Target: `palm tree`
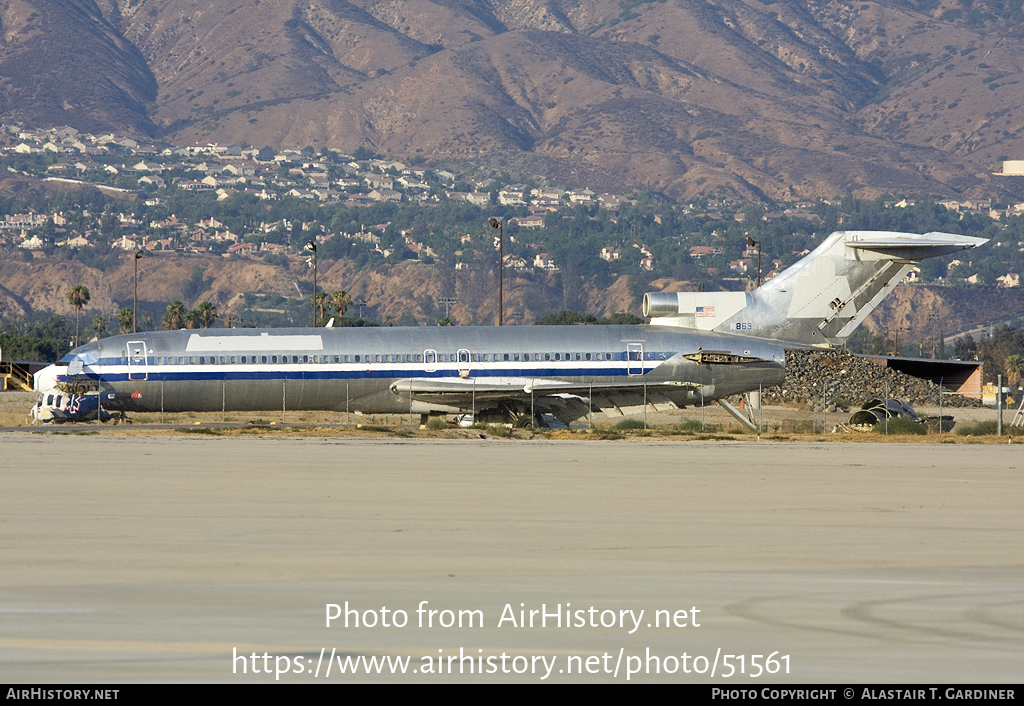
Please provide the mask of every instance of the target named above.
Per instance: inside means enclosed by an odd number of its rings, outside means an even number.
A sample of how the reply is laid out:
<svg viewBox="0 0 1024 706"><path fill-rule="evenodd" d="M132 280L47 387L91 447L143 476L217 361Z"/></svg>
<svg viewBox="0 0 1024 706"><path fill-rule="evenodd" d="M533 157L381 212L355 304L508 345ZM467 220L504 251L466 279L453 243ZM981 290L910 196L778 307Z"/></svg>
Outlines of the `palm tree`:
<svg viewBox="0 0 1024 706"><path fill-rule="evenodd" d="M1006 357L1004 363L1004 367L1008 377L1012 380L1016 381L1018 385L1020 384L1021 374L1024 370L1024 356L1017 354L1013 354Z"/></svg>
<svg viewBox="0 0 1024 706"><path fill-rule="evenodd" d="M75 342L76 346L80 344L79 333L79 316L82 309L90 300L90 294L88 288L83 285L78 285L68 290L67 295L68 302L76 311L76 333Z"/></svg>
<svg viewBox="0 0 1024 706"><path fill-rule="evenodd" d="M217 318L217 309L211 302L202 302L194 311L197 323L203 328L208 328L214 324Z"/></svg>
<svg viewBox="0 0 1024 706"><path fill-rule="evenodd" d="M133 310L127 307L123 307L118 311L117 318L121 334L132 333L133 314Z"/></svg>
<svg viewBox="0 0 1024 706"><path fill-rule="evenodd" d="M328 305L328 300L329 298L326 292L316 292L314 296L314 307L319 313L314 325L320 325L325 316L325 311Z"/></svg>
<svg viewBox="0 0 1024 706"><path fill-rule="evenodd" d="M165 330L177 330L183 328L186 312L184 305L180 300L174 300L168 306L165 314L163 317L163 325Z"/></svg>
<svg viewBox="0 0 1024 706"><path fill-rule="evenodd" d="M95 318L92 323L93 330L95 331L97 338L102 338L106 332L109 325L109 317L102 315Z"/></svg>
<svg viewBox="0 0 1024 706"><path fill-rule="evenodd" d="M344 317L345 312L352 303L352 299L346 291L342 290L336 290L331 295L333 307L338 311L339 317Z"/></svg>

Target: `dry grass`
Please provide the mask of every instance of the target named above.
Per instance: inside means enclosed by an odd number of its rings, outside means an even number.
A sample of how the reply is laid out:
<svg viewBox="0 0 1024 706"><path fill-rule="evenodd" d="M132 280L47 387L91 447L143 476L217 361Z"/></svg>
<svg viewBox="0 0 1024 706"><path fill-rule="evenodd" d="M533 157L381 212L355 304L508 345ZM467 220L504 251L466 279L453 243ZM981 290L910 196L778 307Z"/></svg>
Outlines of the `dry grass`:
<svg viewBox="0 0 1024 706"><path fill-rule="evenodd" d="M620 420L606 420L596 416L595 429L530 430L522 429L496 431L498 427L420 429L418 415L359 415L325 411L288 412L272 411L253 413L143 413L132 415L132 424L106 424L88 423L32 427L28 412L37 397L35 393L0 392L0 427L45 429L53 433L97 433L109 435L152 436L196 435L216 437L316 437L366 439L403 438L412 439L621 440L625 442L682 441L730 441L746 443L789 442L956 444L1003 444L1024 442L1024 432L1008 426L1009 418L1004 436L960 436L955 433L929 434L822 433L822 418L803 410L784 408L765 408L765 431L759 436L740 428L729 415L717 409L706 408L702 424L699 410L651 414L646 430L641 423L622 424ZM959 424L966 426L978 422L987 410L956 410ZM826 429L841 420L829 417ZM1020 433L1020 440L1012 439L1015 432Z"/></svg>

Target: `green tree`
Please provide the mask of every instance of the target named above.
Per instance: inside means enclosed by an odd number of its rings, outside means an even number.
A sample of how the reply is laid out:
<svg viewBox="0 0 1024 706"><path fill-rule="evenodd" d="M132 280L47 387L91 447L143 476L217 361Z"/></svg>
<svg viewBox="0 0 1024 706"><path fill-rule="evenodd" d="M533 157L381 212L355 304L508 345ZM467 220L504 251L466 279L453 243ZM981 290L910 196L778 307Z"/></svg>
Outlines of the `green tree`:
<svg viewBox="0 0 1024 706"><path fill-rule="evenodd" d="M209 328L214 324L217 319L217 309L211 302L202 302L194 311L196 323L203 328Z"/></svg>
<svg viewBox="0 0 1024 706"><path fill-rule="evenodd" d="M174 300L168 306L162 320L164 330L178 330L184 327L185 319L187 313L184 305L180 300Z"/></svg>
<svg viewBox="0 0 1024 706"><path fill-rule="evenodd" d="M1024 370L1024 356L1017 354L1012 354L1007 356L1004 362L1004 368L1008 377L1019 385L1021 380L1021 375Z"/></svg>
<svg viewBox="0 0 1024 706"><path fill-rule="evenodd" d="M325 312L329 304L329 295L325 292L319 291L314 294L314 310L316 313L314 325L318 326L322 324L325 317Z"/></svg>
<svg viewBox="0 0 1024 706"><path fill-rule="evenodd" d="M75 342L76 346L80 344L79 329L79 323L80 313L84 306L89 303L91 297L88 288L83 285L78 285L68 290L67 295L67 301L76 311L76 329Z"/></svg>
<svg viewBox="0 0 1024 706"><path fill-rule="evenodd" d="M331 294L332 304L333 308L338 312L339 317L344 317L346 309L352 304L352 298L345 290L336 290Z"/></svg>
<svg viewBox="0 0 1024 706"><path fill-rule="evenodd" d="M105 334L108 328L110 322L109 317L102 315L95 318L92 323L92 326L97 338L102 338Z"/></svg>
<svg viewBox="0 0 1024 706"><path fill-rule="evenodd" d="M119 220L116 214L109 208L104 211L99 220L99 227L101 235L108 241L112 239L120 233L121 229Z"/></svg>
<svg viewBox="0 0 1024 706"><path fill-rule="evenodd" d="M552 314L535 321L533 325L570 325L595 324L599 321L592 314L581 313L573 311L564 310L556 314Z"/></svg>
<svg viewBox="0 0 1024 706"><path fill-rule="evenodd" d="M120 333L123 334L131 333L133 328L133 320L134 316L133 309L126 307L121 307L117 314L117 320L119 325Z"/></svg>

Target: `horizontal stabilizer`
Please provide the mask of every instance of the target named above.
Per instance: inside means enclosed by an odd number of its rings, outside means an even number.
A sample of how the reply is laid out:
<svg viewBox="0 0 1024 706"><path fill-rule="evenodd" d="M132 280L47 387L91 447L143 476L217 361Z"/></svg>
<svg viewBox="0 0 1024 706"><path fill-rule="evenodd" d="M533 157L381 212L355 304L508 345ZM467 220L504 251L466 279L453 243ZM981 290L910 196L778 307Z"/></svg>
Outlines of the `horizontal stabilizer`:
<svg viewBox="0 0 1024 706"><path fill-rule="evenodd" d="M985 243L987 239L970 236L937 232L931 232L921 235L916 234L882 231L848 231L845 243L849 248L862 249L923 248L941 248L952 247L954 251L979 246Z"/></svg>

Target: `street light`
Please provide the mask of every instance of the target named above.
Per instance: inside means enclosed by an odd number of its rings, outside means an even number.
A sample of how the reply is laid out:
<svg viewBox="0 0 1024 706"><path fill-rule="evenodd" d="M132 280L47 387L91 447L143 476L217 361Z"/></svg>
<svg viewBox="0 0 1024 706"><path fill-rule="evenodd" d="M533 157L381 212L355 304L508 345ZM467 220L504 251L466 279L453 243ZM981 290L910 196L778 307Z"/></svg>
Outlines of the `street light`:
<svg viewBox="0 0 1024 706"><path fill-rule="evenodd" d="M493 228L499 229L499 298L498 313L499 317L498 326L503 326L503 222L494 217L488 218L488 224Z"/></svg>
<svg viewBox="0 0 1024 706"><path fill-rule="evenodd" d="M143 255L143 251L140 249L135 252L134 259L134 283L133 306L133 333L137 333L137 295L138 273L138 265L139 261Z"/></svg>
<svg viewBox="0 0 1024 706"><path fill-rule="evenodd" d="M758 257L757 280L755 288L759 288L761 283L761 241L756 241L749 237L746 237L747 244L752 247L756 245L758 253Z"/></svg>
<svg viewBox="0 0 1024 706"><path fill-rule="evenodd" d="M316 304L317 282L317 249L316 244L312 239L306 243L304 249L312 252L313 284L312 306L313 314L313 327L316 327Z"/></svg>

